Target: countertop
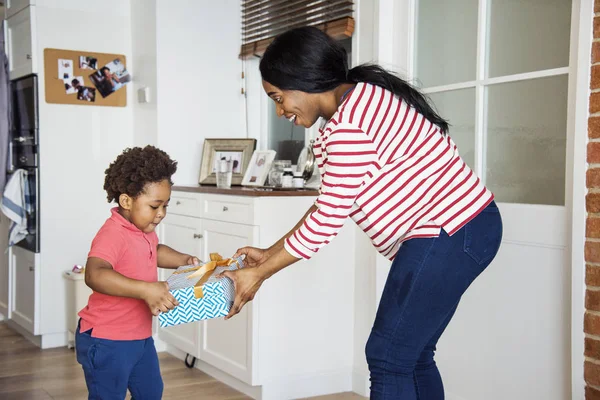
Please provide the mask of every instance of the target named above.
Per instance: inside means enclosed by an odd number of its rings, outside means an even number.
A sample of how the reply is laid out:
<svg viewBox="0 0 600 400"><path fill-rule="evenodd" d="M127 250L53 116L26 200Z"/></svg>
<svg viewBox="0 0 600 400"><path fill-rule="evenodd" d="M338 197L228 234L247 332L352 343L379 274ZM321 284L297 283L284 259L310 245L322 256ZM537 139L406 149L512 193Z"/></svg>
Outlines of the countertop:
<svg viewBox="0 0 600 400"><path fill-rule="evenodd" d="M173 186L172 191L199 193L218 194L255 197L282 197L305 196L318 196L318 190L305 188L301 189L285 188L252 187L234 186L228 189L218 188L216 186L200 185L193 186Z"/></svg>

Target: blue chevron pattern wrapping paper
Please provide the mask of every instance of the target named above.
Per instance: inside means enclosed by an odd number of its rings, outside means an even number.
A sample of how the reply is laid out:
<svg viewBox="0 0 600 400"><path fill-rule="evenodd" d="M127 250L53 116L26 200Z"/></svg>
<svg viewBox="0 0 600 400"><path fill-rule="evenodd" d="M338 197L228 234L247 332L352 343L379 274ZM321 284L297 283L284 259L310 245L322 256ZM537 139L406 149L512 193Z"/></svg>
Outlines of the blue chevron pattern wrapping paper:
<svg viewBox="0 0 600 400"><path fill-rule="evenodd" d="M229 266L217 267L212 273L206 283L202 286L203 298L196 298L194 294L194 286L203 276L187 279L194 271L179 274L173 273L167 280L171 292L178 301L179 305L168 312L159 314L158 318L160 327L165 327L226 316L229 312L235 296L235 292L233 282L228 278L216 278L217 275L226 270L234 270L243 267L242 257L236 259L237 262ZM189 266L181 266L176 270L179 271L192 268Z"/></svg>

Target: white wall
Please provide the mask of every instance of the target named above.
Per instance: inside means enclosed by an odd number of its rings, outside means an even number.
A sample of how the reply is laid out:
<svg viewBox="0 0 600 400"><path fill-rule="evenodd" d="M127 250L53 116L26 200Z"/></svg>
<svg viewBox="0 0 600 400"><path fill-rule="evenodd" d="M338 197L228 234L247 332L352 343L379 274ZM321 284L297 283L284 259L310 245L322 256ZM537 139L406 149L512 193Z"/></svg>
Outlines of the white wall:
<svg viewBox="0 0 600 400"><path fill-rule="evenodd" d="M48 104L44 101L44 74L40 72L40 159L41 181L41 329L43 334L65 332L65 284L61 273L76 264L84 264L93 236L110 213L103 188L104 171L112 160L125 148L133 144L132 95L131 87L127 86L128 107L101 107ZM129 1L117 0L107 0L100 2L89 0L38 0L37 11L37 57L42 63L44 48L52 48L124 54L129 62L131 57Z"/></svg>
<svg viewBox="0 0 600 400"><path fill-rule="evenodd" d="M175 184L197 184L204 138L246 138L244 119L244 98L241 94L242 83L241 79L242 63L238 58L241 42L240 28L241 20L240 2L236 0L215 1L211 0L157 0L157 75L158 145L179 163L178 171L174 177Z"/></svg>
<svg viewBox="0 0 600 400"><path fill-rule="evenodd" d="M133 77L133 87L130 89L133 93L132 107L133 111L134 141L135 146L157 145L158 141L157 114L157 103L156 99L157 87L157 51L156 18L157 0L130 0L131 8L132 71ZM141 88L148 88L150 93L150 101L146 103L139 103L137 99L137 91Z"/></svg>

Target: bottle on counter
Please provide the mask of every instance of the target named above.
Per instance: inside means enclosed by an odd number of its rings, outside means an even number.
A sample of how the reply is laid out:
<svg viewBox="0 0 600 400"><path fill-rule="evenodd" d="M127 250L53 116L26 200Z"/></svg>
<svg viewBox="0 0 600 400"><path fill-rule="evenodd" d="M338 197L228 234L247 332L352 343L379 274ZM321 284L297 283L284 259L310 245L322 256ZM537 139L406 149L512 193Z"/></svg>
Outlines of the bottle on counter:
<svg viewBox="0 0 600 400"><path fill-rule="evenodd" d="M297 172L294 173L293 180L293 187L296 188L303 188L304 186L304 180L302 172L297 171Z"/></svg>
<svg viewBox="0 0 600 400"><path fill-rule="evenodd" d="M293 180L294 176L292 170L292 168L285 168L283 173L282 176L281 182L281 186L285 188L292 188L293 186Z"/></svg>

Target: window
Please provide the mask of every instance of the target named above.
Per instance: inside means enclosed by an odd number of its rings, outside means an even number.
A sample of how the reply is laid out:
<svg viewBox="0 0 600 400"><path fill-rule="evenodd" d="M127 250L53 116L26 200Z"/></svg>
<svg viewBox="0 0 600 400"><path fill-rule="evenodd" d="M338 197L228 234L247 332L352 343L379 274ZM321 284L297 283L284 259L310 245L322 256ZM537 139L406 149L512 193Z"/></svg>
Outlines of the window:
<svg viewBox="0 0 600 400"><path fill-rule="evenodd" d="M240 57L260 56L275 36L289 29L304 26L314 26L324 31L336 39L350 38L354 30L354 21L352 17L353 9L353 1L349 0L242 0L242 45L240 53Z"/></svg>
<svg viewBox="0 0 600 400"><path fill-rule="evenodd" d="M467 163L478 173L499 201L516 203L565 205L565 177L570 28L572 1L565 0L417 0L415 76L434 103L440 114L451 122L450 133Z"/></svg>

